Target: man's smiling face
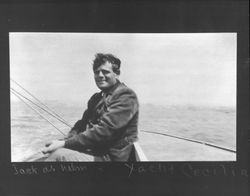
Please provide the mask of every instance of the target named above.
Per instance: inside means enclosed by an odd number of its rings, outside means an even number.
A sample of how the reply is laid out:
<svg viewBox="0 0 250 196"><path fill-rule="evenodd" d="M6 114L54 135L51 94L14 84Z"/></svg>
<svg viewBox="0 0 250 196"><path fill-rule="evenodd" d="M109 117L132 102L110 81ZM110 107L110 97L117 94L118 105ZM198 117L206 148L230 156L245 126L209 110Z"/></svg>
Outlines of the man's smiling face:
<svg viewBox="0 0 250 196"><path fill-rule="evenodd" d="M96 69L94 71L94 76L96 84L98 88L104 91L106 91L113 87L116 84L118 75L114 72L113 73L112 64L108 62L106 62L106 63L100 66Z"/></svg>

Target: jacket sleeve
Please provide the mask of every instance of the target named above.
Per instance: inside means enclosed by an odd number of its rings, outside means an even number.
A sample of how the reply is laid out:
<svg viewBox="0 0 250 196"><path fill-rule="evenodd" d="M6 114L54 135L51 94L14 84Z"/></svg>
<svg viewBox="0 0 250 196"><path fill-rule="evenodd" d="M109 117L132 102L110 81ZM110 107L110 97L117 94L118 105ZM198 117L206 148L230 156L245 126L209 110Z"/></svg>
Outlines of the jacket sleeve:
<svg viewBox="0 0 250 196"><path fill-rule="evenodd" d="M101 146L99 145L104 145L111 141L118 133L120 129L127 125L134 116L138 111L139 104L138 103L137 98L134 92L130 90L127 90L113 96L108 105L107 109L100 118L99 122L86 130L85 132L76 135L72 137L65 141L65 147L72 149L82 149L82 150L93 147L96 145Z"/></svg>
<svg viewBox="0 0 250 196"><path fill-rule="evenodd" d="M69 138L81 132L82 131L84 131L86 127L88 116L88 110L89 109L85 110L83 114L82 119L77 121L74 125L72 129L71 129L67 135L67 138Z"/></svg>
<svg viewBox="0 0 250 196"><path fill-rule="evenodd" d="M99 93L97 93L93 95L88 102L88 106L86 110L84 112L81 120L79 120L75 123L73 127L69 132L67 136L67 138L69 138L80 133L81 132L85 131L87 123L88 123L89 115L89 111L93 106L98 98L99 95L100 97Z"/></svg>

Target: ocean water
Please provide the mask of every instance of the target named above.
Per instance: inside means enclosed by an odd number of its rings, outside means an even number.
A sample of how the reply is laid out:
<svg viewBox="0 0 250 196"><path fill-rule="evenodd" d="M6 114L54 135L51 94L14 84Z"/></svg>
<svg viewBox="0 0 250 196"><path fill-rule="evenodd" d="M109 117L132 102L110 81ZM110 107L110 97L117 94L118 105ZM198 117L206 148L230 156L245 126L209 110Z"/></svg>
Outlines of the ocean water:
<svg viewBox="0 0 250 196"><path fill-rule="evenodd" d="M236 149L236 112L234 108L220 107L183 106L159 106L148 104L142 104L140 107L139 130L140 130L139 141L142 147L146 149L145 153L149 160L156 161L160 160L164 161L168 160L167 153L173 153L179 156L178 152L170 152L171 148L169 140L167 137L143 132L144 131L152 131L162 133L171 134L183 137L211 143L233 149ZM22 161L42 149L47 141L55 139L63 138L63 135L57 131L54 127L36 113L21 102L11 102L11 162L17 162ZM77 120L81 118L85 105L60 103L56 101L47 101L45 104L62 116L69 124L73 125ZM66 126L58 121L43 113L52 122L61 130L65 133L69 132L69 127ZM181 157L176 157L176 160L182 160ZM172 150L177 150L175 146ZM188 156L185 160L189 160Z"/></svg>

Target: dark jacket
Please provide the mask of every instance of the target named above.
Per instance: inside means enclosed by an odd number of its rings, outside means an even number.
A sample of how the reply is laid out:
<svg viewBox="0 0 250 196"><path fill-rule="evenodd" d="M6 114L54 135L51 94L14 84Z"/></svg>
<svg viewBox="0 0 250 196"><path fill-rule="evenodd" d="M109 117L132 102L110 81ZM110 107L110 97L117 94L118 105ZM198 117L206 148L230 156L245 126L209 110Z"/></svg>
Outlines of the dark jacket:
<svg viewBox="0 0 250 196"><path fill-rule="evenodd" d="M127 161L132 148L132 143L138 139L138 123L139 103L136 94L124 84L119 82L107 93L100 92L93 95L88 102L88 108L84 113L82 119L76 122L69 134L70 137L65 141L65 147L71 149L76 150L98 156L109 155L112 161Z"/></svg>

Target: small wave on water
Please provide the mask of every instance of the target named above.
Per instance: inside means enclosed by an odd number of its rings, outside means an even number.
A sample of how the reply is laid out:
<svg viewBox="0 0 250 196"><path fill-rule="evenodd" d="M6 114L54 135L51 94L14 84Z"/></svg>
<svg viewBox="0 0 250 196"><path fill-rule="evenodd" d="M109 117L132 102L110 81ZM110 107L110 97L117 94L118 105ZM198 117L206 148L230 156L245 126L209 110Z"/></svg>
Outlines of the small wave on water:
<svg viewBox="0 0 250 196"><path fill-rule="evenodd" d="M34 129L39 127L37 126L28 125L22 124L15 124L10 126L14 129L16 128L19 129L17 128L24 129Z"/></svg>

